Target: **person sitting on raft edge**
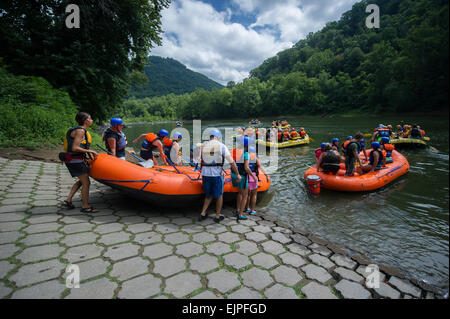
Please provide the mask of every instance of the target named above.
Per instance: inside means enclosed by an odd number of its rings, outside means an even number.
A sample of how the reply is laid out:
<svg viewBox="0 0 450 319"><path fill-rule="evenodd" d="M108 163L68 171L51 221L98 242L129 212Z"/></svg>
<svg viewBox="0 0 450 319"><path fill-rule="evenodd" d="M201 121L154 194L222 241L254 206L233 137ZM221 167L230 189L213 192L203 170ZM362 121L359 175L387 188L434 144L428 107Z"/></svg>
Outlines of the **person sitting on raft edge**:
<svg viewBox="0 0 450 319"><path fill-rule="evenodd" d="M318 172L321 167L325 174L329 174L330 173L334 175L336 175L340 168L340 161L341 163L340 155L338 152L333 149L329 143L326 143L316 165L317 170Z"/></svg>
<svg viewBox="0 0 450 319"><path fill-rule="evenodd" d="M320 157L323 152L325 147L327 143L323 142L323 144L322 142L320 148L317 148L315 151L315 156L316 164L317 166Z"/></svg>
<svg viewBox="0 0 450 319"><path fill-rule="evenodd" d="M357 170L357 171L360 175L374 171L379 170L385 165L385 158L383 154L382 149L379 147L381 146L379 142L372 142L371 144L372 150L369 155L369 164L359 166Z"/></svg>
<svg viewBox="0 0 450 319"><path fill-rule="evenodd" d="M224 181L222 172L225 159L229 162L232 170L236 176L236 181L240 182L242 177L240 175L237 167L226 145L220 142L221 136L220 130L214 129L210 130L210 140L202 144L201 149L201 166L202 184L205 194L205 198L202 210L198 220L201 221L207 218L206 212L214 196L216 200L216 215L213 220L217 223L223 220L224 216L220 215L223 202L223 195Z"/></svg>
<svg viewBox="0 0 450 319"><path fill-rule="evenodd" d="M113 117L115 118L111 118L110 123L111 126L105 131L102 138L105 143L106 148L112 155L118 157L119 159L126 160L125 154L125 150L127 143L126 136L122 131L125 126L122 119L118 117Z"/></svg>
<svg viewBox="0 0 450 319"><path fill-rule="evenodd" d="M156 157L153 153L157 148L163 161L165 165L169 165L165 156L162 142L164 138L168 136L168 131L162 128L157 134L151 133L146 133L142 134L132 142L135 144L144 137L145 139L143 143L142 142L140 153L140 157L146 160L152 159L155 165L157 165Z"/></svg>

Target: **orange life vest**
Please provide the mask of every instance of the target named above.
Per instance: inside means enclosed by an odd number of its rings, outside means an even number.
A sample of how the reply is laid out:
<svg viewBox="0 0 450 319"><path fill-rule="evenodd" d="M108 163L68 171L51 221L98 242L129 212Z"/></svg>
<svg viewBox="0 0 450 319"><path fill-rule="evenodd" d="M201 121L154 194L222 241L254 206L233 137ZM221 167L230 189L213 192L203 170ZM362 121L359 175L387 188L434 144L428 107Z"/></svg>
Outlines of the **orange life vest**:
<svg viewBox="0 0 450 319"><path fill-rule="evenodd" d="M391 151L395 150L395 146L392 144L385 144L383 145L385 150L387 151Z"/></svg>
<svg viewBox="0 0 450 319"><path fill-rule="evenodd" d="M303 137L305 137L306 133L304 130L301 130L300 132L300 136Z"/></svg>

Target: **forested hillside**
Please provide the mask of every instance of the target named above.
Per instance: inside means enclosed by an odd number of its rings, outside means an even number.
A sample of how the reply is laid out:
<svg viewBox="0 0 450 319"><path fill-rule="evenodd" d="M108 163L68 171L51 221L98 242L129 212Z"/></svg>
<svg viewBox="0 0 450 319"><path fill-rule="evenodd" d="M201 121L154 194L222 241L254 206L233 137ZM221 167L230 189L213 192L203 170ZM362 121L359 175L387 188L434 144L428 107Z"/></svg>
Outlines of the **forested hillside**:
<svg viewBox="0 0 450 319"><path fill-rule="evenodd" d="M240 83L211 91L199 90L182 96L134 101L127 112L153 110L165 114L163 109L184 119L199 118L251 117L284 114L321 114L357 112L362 113L429 111L448 109L449 4L447 0L371 0L358 2L336 22L330 22L320 31L312 33L289 49L281 52L250 72L251 76ZM365 10L369 3L379 5L381 17L379 29L367 29L365 22L368 15Z"/></svg>
<svg viewBox="0 0 450 319"><path fill-rule="evenodd" d="M145 86L133 86L129 91L129 96L139 98L161 96L173 93L174 94L181 94L193 92L197 88L202 88L210 91L213 87L221 89L222 85L197 72L187 69L186 66L176 60L169 58L164 58L156 56L151 56L147 59L149 64L144 68L148 81Z"/></svg>

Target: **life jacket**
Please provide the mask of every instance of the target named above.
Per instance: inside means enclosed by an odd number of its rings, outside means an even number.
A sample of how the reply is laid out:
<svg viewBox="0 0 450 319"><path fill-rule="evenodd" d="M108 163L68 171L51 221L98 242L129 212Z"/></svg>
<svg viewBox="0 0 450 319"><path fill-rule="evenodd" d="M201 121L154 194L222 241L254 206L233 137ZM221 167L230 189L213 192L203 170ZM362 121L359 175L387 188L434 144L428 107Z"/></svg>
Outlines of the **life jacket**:
<svg viewBox="0 0 450 319"><path fill-rule="evenodd" d="M290 138L295 138L299 136L297 135L299 135L297 131L291 131L290 136L292 137Z"/></svg>
<svg viewBox="0 0 450 319"><path fill-rule="evenodd" d="M157 140L161 140L156 134L152 133L148 133L147 135L146 133L145 139L141 146L145 149L147 150L151 150L156 149L156 148L157 147L152 144Z"/></svg>
<svg viewBox="0 0 450 319"><path fill-rule="evenodd" d="M85 133L84 137L80 143L80 147L84 149L89 149L92 142L92 138L89 132L81 126L77 126L69 129L66 133L66 135L64 141L64 150L68 153L73 156L84 156L84 153L72 152L72 148L74 140L74 138L70 136L73 131L77 129L83 129Z"/></svg>
<svg viewBox="0 0 450 319"><path fill-rule="evenodd" d="M370 153L369 157L369 161L370 165L373 165L374 161L374 157L373 153L376 152L380 153L379 154L379 159L376 168L379 169L382 167L383 159L385 155L382 151L378 150L372 150Z"/></svg>
<svg viewBox="0 0 450 319"><path fill-rule="evenodd" d="M164 139L163 143L164 149L163 147L164 151L164 152L166 156L170 157L170 153L173 145L173 140L168 138L166 139Z"/></svg>
<svg viewBox="0 0 450 319"><path fill-rule="evenodd" d="M420 130L416 128L415 128L411 130L410 135L413 138L420 138L422 135Z"/></svg>
<svg viewBox="0 0 450 319"><path fill-rule="evenodd" d="M283 133L279 132L277 134L278 141L280 141L282 138L282 134Z"/></svg>
<svg viewBox="0 0 450 319"><path fill-rule="evenodd" d="M225 160L225 154L222 154L221 150L222 148L222 143L216 140L211 140L204 143L203 144L201 151L201 165L204 166L215 167L220 166L218 167L223 167Z"/></svg>
<svg viewBox="0 0 450 319"><path fill-rule="evenodd" d="M395 146L392 144L385 144L383 145L385 150L386 150L386 157L391 157L392 155L392 151L395 150Z"/></svg>
<svg viewBox="0 0 450 319"><path fill-rule="evenodd" d="M340 146L335 144L332 144L332 147L336 147L336 149L338 152L339 154L340 152Z"/></svg>
<svg viewBox="0 0 450 319"><path fill-rule="evenodd" d="M324 155L322 163L325 164L338 164L340 163L340 159L338 155L336 155L334 151L330 150L331 151L327 151L325 157Z"/></svg>
<svg viewBox="0 0 450 319"><path fill-rule="evenodd" d="M287 138L289 138L289 132L285 131L284 133L283 131L283 136Z"/></svg>
<svg viewBox="0 0 450 319"><path fill-rule="evenodd" d="M390 129L386 128L377 128L378 136L379 137L390 137Z"/></svg>
<svg viewBox="0 0 450 319"><path fill-rule="evenodd" d="M322 153L323 152L321 148L317 148L315 151L315 154L316 158L319 158Z"/></svg>
<svg viewBox="0 0 450 319"><path fill-rule="evenodd" d="M116 154L125 150L127 142L126 139L125 134L122 132L115 132L110 126L105 132L103 136L104 142L105 140L105 145L108 151L112 151L111 150L108 143L106 142L104 137L108 134L110 134L117 135L119 138L116 145Z"/></svg>
<svg viewBox="0 0 450 319"><path fill-rule="evenodd" d="M306 131L302 130L301 129L300 134L301 137L305 137L306 135Z"/></svg>
<svg viewBox="0 0 450 319"><path fill-rule="evenodd" d="M240 175L247 175L247 172L245 171L244 158L244 154L243 150L237 149L233 149L231 152L234 161L235 161ZM249 165L250 170L258 175L258 168L256 162L256 153L250 153L249 151L250 156Z"/></svg>
<svg viewBox="0 0 450 319"><path fill-rule="evenodd" d="M284 126L288 125L288 122L284 121L280 123L282 124L280 125Z"/></svg>
<svg viewBox="0 0 450 319"><path fill-rule="evenodd" d="M347 155L347 149L350 144L351 143L355 143L357 146L357 153L358 155L361 151L361 144L353 140L349 140L345 141L342 145L343 149L343 153Z"/></svg>

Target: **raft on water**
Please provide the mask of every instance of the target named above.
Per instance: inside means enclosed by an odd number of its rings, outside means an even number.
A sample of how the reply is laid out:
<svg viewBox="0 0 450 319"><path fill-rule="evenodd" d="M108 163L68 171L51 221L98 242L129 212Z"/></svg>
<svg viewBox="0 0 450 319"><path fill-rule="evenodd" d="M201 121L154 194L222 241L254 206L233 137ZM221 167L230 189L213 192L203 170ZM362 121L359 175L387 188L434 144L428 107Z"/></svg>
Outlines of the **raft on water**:
<svg viewBox="0 0 450 319"><path fill-rule="evenodd" d="M341 163L341 168L336 175L330 174L326 174L322 171L318 172L316 168L312 167L306 170L304 174L305 181L309 175L316 175L320 177L322 181L321 187L332 190L351 192L372 191L380 188L392 182L409 171L410 166L406 158L400 153L394 150L392 153L393 162L388 164L380 170L371 172L361 175L355 173L352 177L345 176L345 165ZM363 153L360 153L360 159L364 158ZM371 150L368 148L367 153L369 154Z"/></svg>
<svg viewBox="0 0 450 319"><path fill-rule="evenodd" d="M205 197L202 185L202 177L199 171L194 171L194 168L190 167L177 166L176 169L172 166L156 166L152 168L145 168L139 165L125 161L113 156L101 153L96 159L91 162L92 167L89 172L90 176L99 182L121 191L132 197L142 200L166 206L176 206L200 203ZM232 186L230 170L226 169L224 172L224 201L234 200L239 190ZM270 178L261 173L259 174L258 193L265 193L270 187L271 182Z"/></svg>
<svg viewBox="0 0 450 319"><path fill-rule="evenodd" d="M304 138L301 138L291 139L287 141L278 143L279 142L270 142L259 139L256 142L261 145L263 145L267 147L281 148L285 148L299 146L306 145L310 143L310 139L308 134L306 134Z"/></svg>
<svg viewBox="0 0 450 319"><path fill-rule="evenodd" d="M424 139L406 138L394 138L390 139L390 144L394 144L397 147L424 147L428 146L427 141L431 140L430 139L429 137L424 137Z"/></svg>

